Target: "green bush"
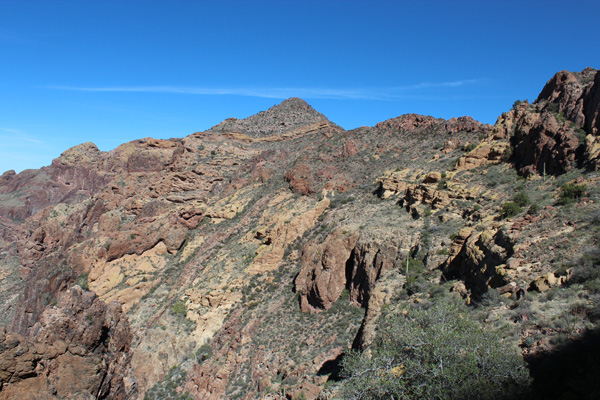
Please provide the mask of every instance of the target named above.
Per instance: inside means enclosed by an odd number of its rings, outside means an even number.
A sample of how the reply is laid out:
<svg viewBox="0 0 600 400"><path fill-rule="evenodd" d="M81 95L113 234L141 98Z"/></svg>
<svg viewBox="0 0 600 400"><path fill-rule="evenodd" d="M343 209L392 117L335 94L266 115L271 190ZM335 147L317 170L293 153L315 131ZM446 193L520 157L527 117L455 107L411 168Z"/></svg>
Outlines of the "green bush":
<svg viewBox="0 0 600 400"><path fill-rule="evenodd" d="M470 152L474 150L477 146L477 144L473 143L468 143L464 146L463 151L468 152Z"/></svg>
<svg viewBox="0 0 600 400"><path fill-rule="evenodd" d="M548 105L547 108L548 111L554 114L558 114L559 112L559 107L558 103L552 103Z"/></svg>
<svg viewBox="0 0 600 400"><path fill-rule="evenodd" d="M525 394L530 382L528 371L517 350L502 341L500 334L484 329L468 314L465 306L454 303L439 303L428 308L416 306L394 314L383 315L380 319L376 338L371 349L371 353L350 352L342 362L342 399L513 399Z"/></svg>
<svg viewBox="0 0 600 400"><path fill-rule="evenodd" d="M207 343L201 346L198 349L195 354L196 360L196 361L201 363L202 362L212 357L212 347Z"/></svg>
<svg viewBox="0 0 600 400"><path fill-rule="evenodd" d="M185 317L186 317L187 313L187 308L184 302L180 300L177 301L171 305L171 309L172 313L178 316Z"/></svg>
<svg viewBox="0 0 600 400"><path fill-rule="evenodd" d="M566 205L574 202L579 199L584 195L587 188L585 184L567 183L560 187L559 200L559 204Z"/></svg>
<svg viewBox="0 0 600 400"><path fill-rule="evenodd" d="M521 207L524 207L530 204L531 202L526 192L522 191L518 192L513 199L514 203Z"/></svg>
<svg viewBox="0 0 600 400"><path fill-rule="evenodd" d="M88 279L89 272L81 275L77 278L76 283L78 285L84 290L89 290Z"/></svg>
<svg viewBox="0 0 600 400"><path fill-rule="evenodd" d="M502 218L509 218L514 216L522 212L523 211L519 205L517 203L513 202L505 202L502 207L501 214Z"/></svg>
<svg viewBox="0 0 600 400"><path fill-rule="evenodd" d="M536 215L539 211L540 208L538 204L534 203L532 204L531 204L527 212L527 214L532 215Z"/></svg>

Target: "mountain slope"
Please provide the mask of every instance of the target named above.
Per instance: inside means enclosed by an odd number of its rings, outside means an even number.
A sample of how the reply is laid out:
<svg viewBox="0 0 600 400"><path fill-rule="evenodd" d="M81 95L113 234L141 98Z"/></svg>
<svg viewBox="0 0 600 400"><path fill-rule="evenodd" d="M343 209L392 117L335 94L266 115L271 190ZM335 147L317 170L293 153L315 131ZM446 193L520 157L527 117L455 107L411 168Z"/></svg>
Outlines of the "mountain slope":
<svg viewBox="0 0 600 400"><path fill-rule="evenodd" d="M244 120L229 119L207 131L172 140L139 139L109 152L101 152L92 144L77 145L40 170L0 176L0 283L1 321L9 327L0 337L0 399L42 392L44 397L151 398L335 398L344 381L337 381L341 359L352 348L370 351L379 341L379 319L402 311L403 305L458 301L466 305L481 324L497 331L531 363L534 377L536 361L564 342L578 338L596 323L600 301L597 249L598 189L597 157L598 71L587 69L580 73L560 72L548 83L535 103L519 102L492 127L465 116L448 120L409 114L347 132L295 97ZM82 366L78 384L65 384L75 380L69 362ZM541 394L541 381L538 377L533 386Z"/></svg>

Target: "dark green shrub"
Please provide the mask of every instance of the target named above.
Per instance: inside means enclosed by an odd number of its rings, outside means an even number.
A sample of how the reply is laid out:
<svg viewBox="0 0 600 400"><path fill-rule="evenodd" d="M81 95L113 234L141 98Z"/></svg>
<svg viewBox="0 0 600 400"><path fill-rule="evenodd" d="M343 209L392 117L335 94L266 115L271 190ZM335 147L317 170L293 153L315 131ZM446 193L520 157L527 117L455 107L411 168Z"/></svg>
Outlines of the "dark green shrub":
<svg viewBox="0 0 600 400"><path fill-rule="evenodd" d="M513 155L513 151L512 147L507 147L502 155L502 160L506 162L507 162L511 159Z"/></svg>
<svg viewBox="0 0 600 400"><path fill-rule="evenodd" d="M575 136L576 136L578 140L580 145L582 145L586 144L586 134L585 130L581 129L582 128L577 128L575 131Z"/></svg>
<svg viewBox="0 0 600 400"><path fill-rule="evenodd" d="M559 112L559 107L558 103L552 103L548 105L547 108L548 111L554 114L558 114Z"/></svg>
<svg viewBox="0 0 600 400"><path fill-rule="evenodd" d="M513 202L507 202L503 204L501 212L501 217L504 218L509 218L515 216L523 211L519 205L517 203Z"/></svg>
<svg viewBox="0 0 600 400"><path fill-rule="evenodd" d="M183 317L186 317L187 313L187 308L184 302L180 300L177 301L171 305L171 310L175 315Z"/></svg>
<svg viewBox="0 0 600 400"><path fill-rule="evenodd" d="M199 347L198 349L195 354L195 355L197 362L202 362L208 359L212 356L212 348L210 344L207 343Z"/></svg>
<svg viewBox="0 0 600 400"><path fill-rule="evenodd" d="M518 192L513 199L514 203L521 207L524 207L530 204L531 202L526 192L522 191Z"/></svg>
<svg viewBox="0 0 600 400"><path fill-rule="evenodd" d="M513 103L512 108L514 111L522 102L521 100L517 100Z"/></svg>
<svg viewBox="0 0 600 400"><path fill-rule="evenodd" d="M80 275L77 280L76 283L78 285L84 290L89 290L88 279L89 272L84 274Z"/></svg>
<svg viewBox="0 0 600 400"><path fill-rule="evenodd" d="M346 378L342 385L342 399L483 399L518 398L528 387L530 380L526 367L516 348L504 343L499 333L484 329L468 313L466 307L453 303L441 302L428 308L422 307L408 308L394 314L383 315L380 319L376 338L372 346L370 356L359 352L352 352L343 359L341 376Z"/></svg>
<svg viewBox="0 0 600 400"><path fill-rule="evenodd" d="M560 189L559 198L559 204L564 205L570 204L583 197L587 188L585 184L567 183L562 185Z"/></svg>
<svg viewBox="0 0 600 400"><path fill-rule="evenodd" d="M527 214L532 215L536 215L539 211L540 207L535 203L534 203L532 204L531 204L527 212Z"/></svg>

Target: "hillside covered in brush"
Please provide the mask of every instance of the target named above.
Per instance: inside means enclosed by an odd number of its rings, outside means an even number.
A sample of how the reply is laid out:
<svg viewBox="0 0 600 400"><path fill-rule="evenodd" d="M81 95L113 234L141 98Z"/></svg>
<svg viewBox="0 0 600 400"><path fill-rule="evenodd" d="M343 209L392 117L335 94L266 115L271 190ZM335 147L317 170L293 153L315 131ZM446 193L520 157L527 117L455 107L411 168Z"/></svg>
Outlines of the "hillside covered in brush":
<svg viewBox="0 0 600 400"><path fill-rule="evenodd" d="M491 126L466 117L445 119L408 114L346 132L297 97L245 119L229 118L209 130L170 140L143 138L104 153L88 142L67 150L48 167L0 175L0 366L0 399L23 398L50 399L271 399L414 398L598 398L600 290L600 71L588 68L580 72L559 72L548 82L534 102L518 101Z"/></svg>

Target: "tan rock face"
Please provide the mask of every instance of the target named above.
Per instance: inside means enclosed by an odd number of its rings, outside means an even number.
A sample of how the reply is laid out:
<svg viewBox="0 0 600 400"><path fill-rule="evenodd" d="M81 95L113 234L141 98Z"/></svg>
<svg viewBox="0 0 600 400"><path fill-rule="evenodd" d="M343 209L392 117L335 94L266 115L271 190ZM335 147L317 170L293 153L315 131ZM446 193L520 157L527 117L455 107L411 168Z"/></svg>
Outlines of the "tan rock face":
<svg viewBox="0 0 600 400"><path fill-rule="evenodd" d="M462 231L457 240L462 241L462 245L457 255L450 258L444 267L444 273L447 278L462 280L465 284L466 288L470 290L473 296L477 297L484 293L488 287L500 287L508 283L498 267L503 266L514 252L514 242L504 231L493 228L482 232L474 231ZM465 239L460 236L470 235Z"/></svg>
<svg viewBox="0 0 600 400"><path fill-rule="evenodd" d="M377 178L376 181L379 185L378 194L381 198L388 198L394 195L404 194L410 183L423 173L421 170L414 170L407 168L399 171L386 171L383 176Z"/></svg>
<svg viewBox="0 0 600 400"><path fill-rule="evenodd" d="M456 165L456 170L461 170L470 169L490 164L498 164L504 160L506 151L510 151L510 143L506 141L493 141L489 142L484 142L476 147L475 149L460 157Z"/></svg>
<svg viewBox="0 0 600 400"><path fill-rule="evenodd" d="M535 291L541 293L545 292L556 286L558 286L562 284L566 281L566 277L556 277L552 272L545 274L534 279L530 284L528 291Z"/></svg>
<svg viewBox="0 0 600 400"><path fill-rule="evenodd" d="M291 194L281 192L269 202L265 212L259 221L259 226L254 235L254 239L259 239L263 244L257 249L257 255L246 271L252 274L275 269L279 266L279 262L283 259L286 247L304 234L308 229L312 228L330 204L330 199L326 195L322 200L315 203L309 200L300 201L295 203L293 208L290 208ZM252 236L246 238L252 240Z"/></svg>

